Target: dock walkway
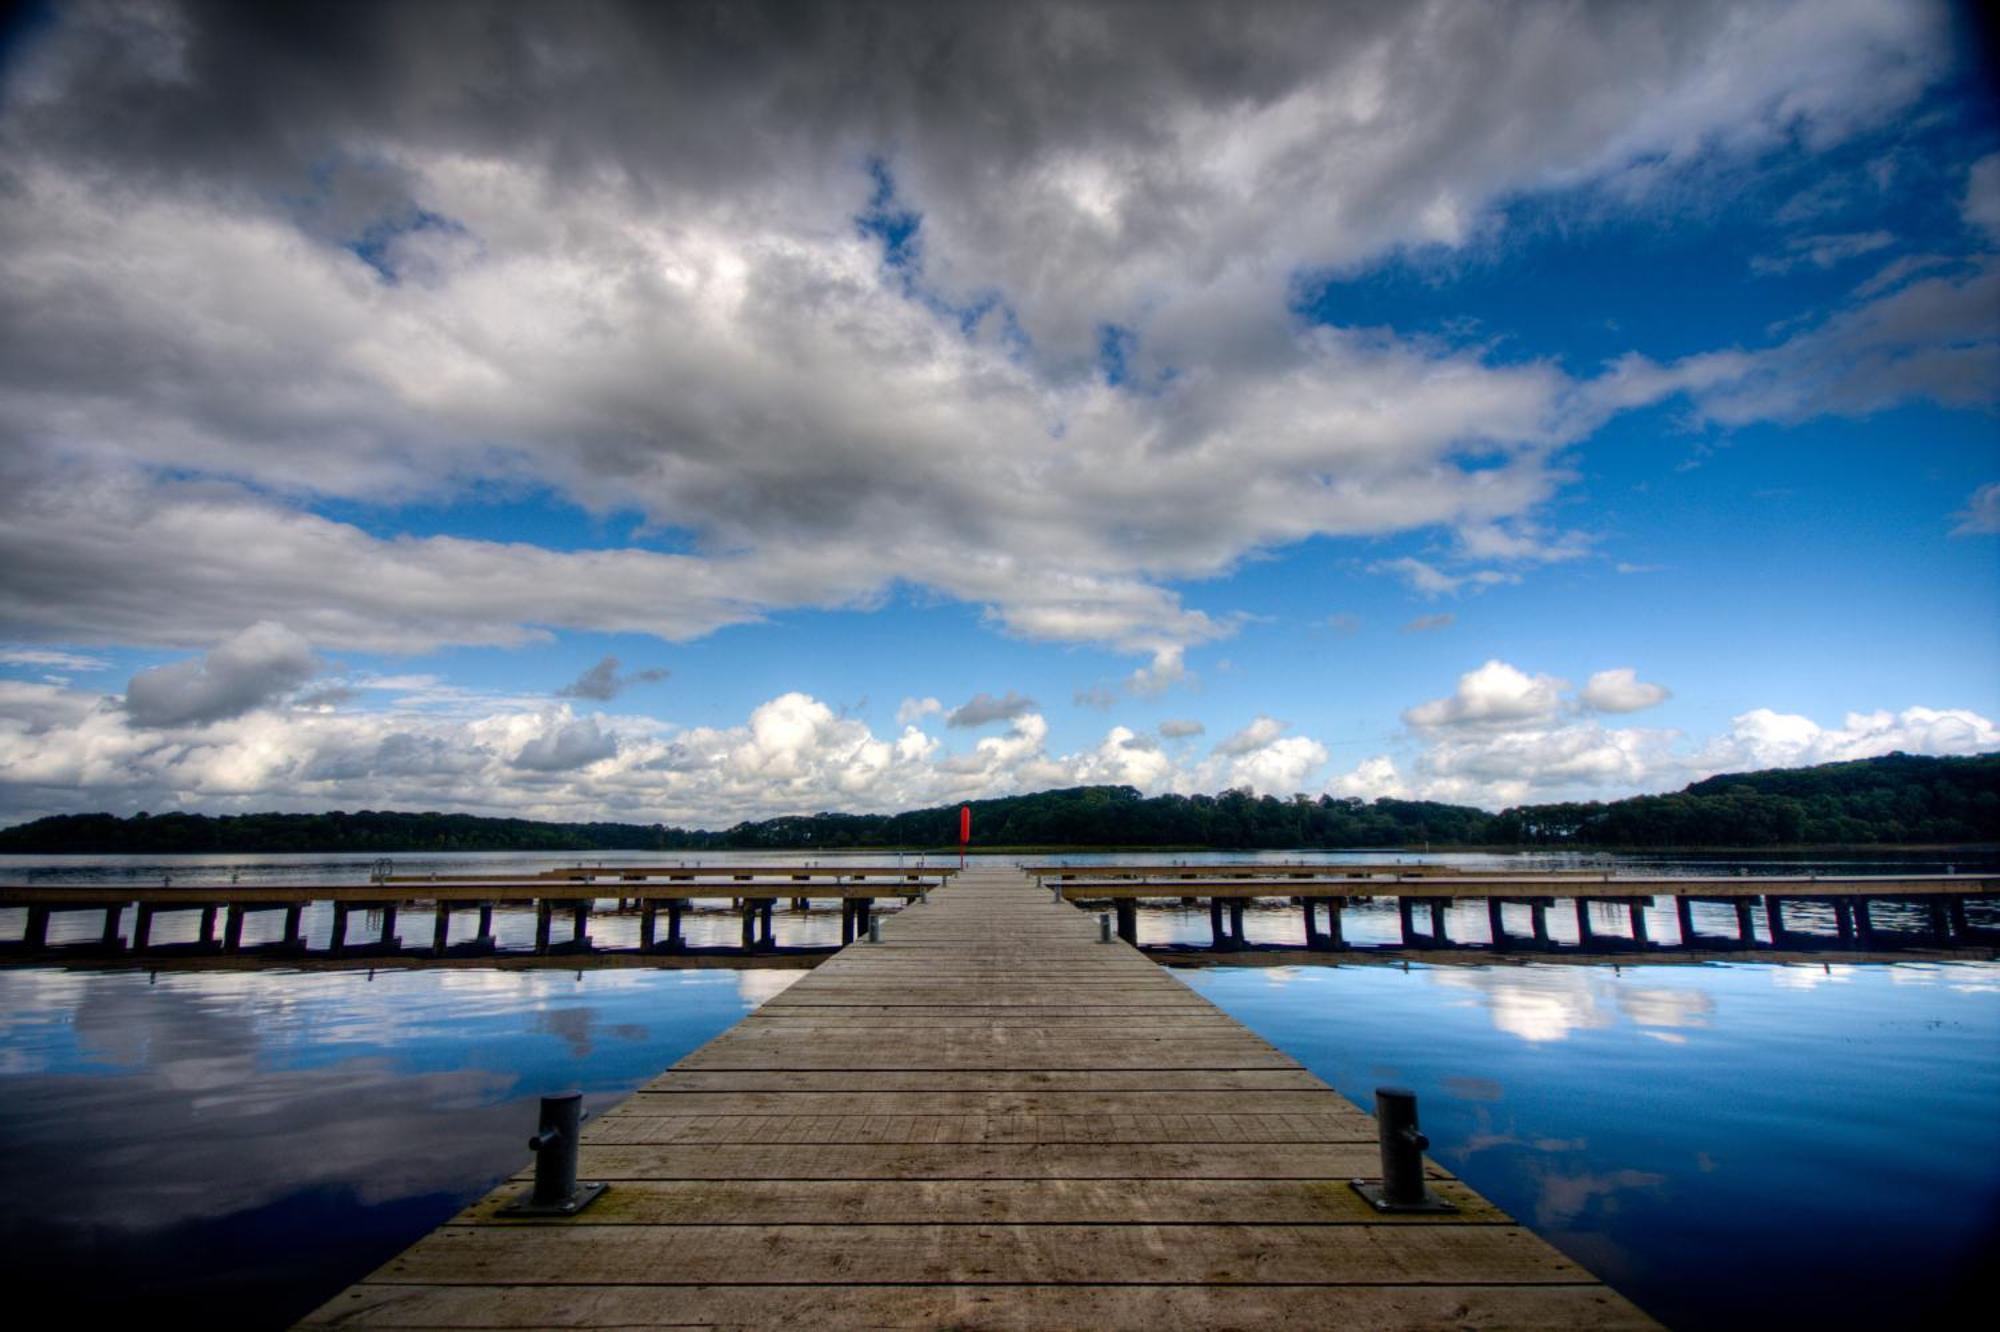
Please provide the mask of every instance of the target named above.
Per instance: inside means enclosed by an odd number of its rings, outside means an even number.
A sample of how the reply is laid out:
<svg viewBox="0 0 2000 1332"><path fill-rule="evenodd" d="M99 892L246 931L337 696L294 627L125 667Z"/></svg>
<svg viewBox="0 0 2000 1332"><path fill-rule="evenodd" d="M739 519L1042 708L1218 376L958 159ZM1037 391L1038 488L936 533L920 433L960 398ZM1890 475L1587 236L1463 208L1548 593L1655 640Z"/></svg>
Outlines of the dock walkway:
<svg viewBox="0 0 2000 1332"><path fill-rule="evenodd" d="M1100 944L1098 923L1006 867L980 867L882 924L882 943L857 942L585 1128L580 1175L612 1188L574 1219L509 1222L496 1212L525 1187L525 1172L317 1311L304 1325L418 1328L735 1326L1016 1328L1653 1327L1638 1309L1433 1164L1432 1184L1459 1212L1378 1217L1348 1186L1379 1174L1374 1120L1124 943Z"/></svg>

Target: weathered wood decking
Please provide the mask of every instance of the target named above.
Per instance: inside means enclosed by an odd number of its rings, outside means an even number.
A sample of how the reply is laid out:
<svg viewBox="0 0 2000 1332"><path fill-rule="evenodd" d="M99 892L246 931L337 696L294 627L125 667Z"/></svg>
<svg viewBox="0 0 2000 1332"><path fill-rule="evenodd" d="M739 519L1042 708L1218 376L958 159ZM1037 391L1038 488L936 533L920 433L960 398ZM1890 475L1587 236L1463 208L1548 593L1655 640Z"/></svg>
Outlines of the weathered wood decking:
<svg viewBox="0 0 2000 1332"><path fill-rule="evenodd" d="M1009 869L981 868L885 923L881 944L856 943L585 1129L580 1176L611 1181L611 1191L575 1219L523 1224L495 1215L527 1176L506 1185L308 1318L307 1325L460 1328L699 1326L1073 1328L1651 1326L1640 1310L1435 1167L1436 1190L1461 1204L1459 1214L1378 1218L1347 1185L1379 1173L1373 1119L1124 944L1099 945L1097 924Z"/></svg>

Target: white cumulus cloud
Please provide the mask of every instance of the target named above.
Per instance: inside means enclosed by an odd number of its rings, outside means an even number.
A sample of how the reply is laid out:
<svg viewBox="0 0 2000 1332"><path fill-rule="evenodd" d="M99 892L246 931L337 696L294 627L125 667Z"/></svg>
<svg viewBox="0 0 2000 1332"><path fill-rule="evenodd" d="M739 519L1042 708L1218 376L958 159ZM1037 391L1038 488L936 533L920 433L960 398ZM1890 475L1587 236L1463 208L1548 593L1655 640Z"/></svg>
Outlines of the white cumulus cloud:
<svg viewBox="0 0 2000 1332"><path fill-rule="evenodd" d="M1529 675L1496 658L1461 676L1453 695L1413 706L1403 713L1406 722L1420 729L1513 725L1552 718L1559 712L1566 682L1546 675Z"/></svg>
<svg viewBox="0 0 2000 1332"><path fill-rule="evenodd" d="M1579 697L1586 708L1601 712L1628 713L1655 706L1671 696L1671 691L1664 686L1639 680L1634 668L1616 668L1591 674Z"/></svg>

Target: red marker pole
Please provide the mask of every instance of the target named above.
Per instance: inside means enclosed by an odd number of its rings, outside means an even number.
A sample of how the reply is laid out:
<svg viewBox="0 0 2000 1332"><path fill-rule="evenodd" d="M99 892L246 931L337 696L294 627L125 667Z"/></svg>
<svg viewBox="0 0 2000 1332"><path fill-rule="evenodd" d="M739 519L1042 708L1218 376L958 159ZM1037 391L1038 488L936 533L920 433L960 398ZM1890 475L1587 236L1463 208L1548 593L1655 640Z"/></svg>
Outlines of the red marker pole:
<svg viewBox="0 0 2000 1332"><path fill-rule="evenodd" d="M960 810L959 831L959 840L961 848L961 869L965 868L965 848L969 843L971 832L971 811L969 805L963 805Z"/></svg>

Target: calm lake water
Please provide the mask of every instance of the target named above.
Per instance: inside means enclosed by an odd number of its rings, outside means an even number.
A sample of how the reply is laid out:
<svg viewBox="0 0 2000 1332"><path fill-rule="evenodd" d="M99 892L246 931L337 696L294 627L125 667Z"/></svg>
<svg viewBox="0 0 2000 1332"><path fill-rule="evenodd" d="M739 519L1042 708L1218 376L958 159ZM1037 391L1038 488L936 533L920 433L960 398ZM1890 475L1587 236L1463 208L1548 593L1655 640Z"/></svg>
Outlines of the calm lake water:
<svg viewBox="0 0 2000 1332"><path fill-rule="evenodd" d="M1856 1327L1940 1321L2000 1254L2000 964L1853 965L1835 957L1811 966L1314 966L1173 971L1363 1105L1386 1082L1415 1087L1437 1159L1674 1326L1786 1322ZM795 980L801 971L735 971L84 972L0 969L0 1176L10 1183L0 1222L0 1271L20 1287L60 1288L79 1312L280 1326L378 1264L522 1164L539 1094L573 1084L604 1107ZM0 877L19 879L350 879L366 873L366 858L212 857L173 863L10 859ZM1206 914L1162 907L1142 914L1143 938L1206 938ZM542 868L573 857L398 858L398 869ZM1253 912L1250 937L1290 937L1297 911ZM1829 872L1885 872L1911 863L1819 862ZM829 922L806 915L779 929L806 943ZM710 925L724 943L736 919L718 911Z"/></svg>

